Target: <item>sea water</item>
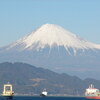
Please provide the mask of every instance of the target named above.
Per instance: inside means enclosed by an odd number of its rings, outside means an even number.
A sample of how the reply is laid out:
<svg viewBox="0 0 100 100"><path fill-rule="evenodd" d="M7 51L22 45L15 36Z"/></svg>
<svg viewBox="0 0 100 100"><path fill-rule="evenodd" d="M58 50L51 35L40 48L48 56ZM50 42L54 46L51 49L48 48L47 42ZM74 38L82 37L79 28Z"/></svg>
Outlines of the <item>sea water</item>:
<svg viewBox="0 0 100 100"><path fill-rule="evenodd" d="M85 97L34 97L34 96L14 96L13 99L8 99L4 97L0 97L0 100L90 100L90 99L86 99ZM91 100L92 100L92 99Z"/></svg>

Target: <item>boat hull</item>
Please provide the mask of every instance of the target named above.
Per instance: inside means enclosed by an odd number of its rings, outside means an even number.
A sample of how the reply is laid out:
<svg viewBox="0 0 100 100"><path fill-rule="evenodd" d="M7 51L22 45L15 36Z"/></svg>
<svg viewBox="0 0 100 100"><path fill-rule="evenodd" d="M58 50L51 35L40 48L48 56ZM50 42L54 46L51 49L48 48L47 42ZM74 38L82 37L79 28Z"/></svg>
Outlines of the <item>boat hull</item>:
<svg viewBox="0 0 100 100"><path fill-rule="evenodd" d="M40 96L45 97L48 95L40 94Z"/></svg>
<svg viewBox="0 0 100 100"><path fill-rule="evenodd" d="M7 99L13 99L13 96L2 96L5 97Z"/></svg>
<svg viewBox="0 0 100 100"><path fill-rule="evenodd" d="M90 99L100 99L100 96L88 96L85 98Z"/></svg>

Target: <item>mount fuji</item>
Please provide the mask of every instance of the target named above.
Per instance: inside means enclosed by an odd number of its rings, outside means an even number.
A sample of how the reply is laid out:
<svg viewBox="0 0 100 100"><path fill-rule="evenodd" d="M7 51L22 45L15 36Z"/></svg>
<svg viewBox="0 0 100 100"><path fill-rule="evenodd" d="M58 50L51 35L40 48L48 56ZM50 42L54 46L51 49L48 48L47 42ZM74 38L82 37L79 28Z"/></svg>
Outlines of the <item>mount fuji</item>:
<svg viewBox="0 0 100 100"><path fill-rule="evenodd" d="M93 43L83 39L72 33L57 25L51 24L45 24L40 27L32 32L32 33L27 35L21 39L9 45L0 48L0 62L23 62L31 64L37 66L45 68L52 70L56 72L62 73L66 73L79 76L83 78L88 77L100 79L99 77L100 73L100 60L99 62L100 56L100 45L98 44Z"/></svg>

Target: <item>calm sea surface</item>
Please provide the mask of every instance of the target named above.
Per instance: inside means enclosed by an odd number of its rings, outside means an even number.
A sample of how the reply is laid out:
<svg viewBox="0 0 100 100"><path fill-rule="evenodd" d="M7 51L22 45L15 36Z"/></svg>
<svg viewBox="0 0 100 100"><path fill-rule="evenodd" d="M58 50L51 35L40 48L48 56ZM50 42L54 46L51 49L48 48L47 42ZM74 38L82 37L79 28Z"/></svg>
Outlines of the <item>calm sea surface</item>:
<svg viewBox="0 0 100 100"><path fill-rule="evenodd" d="M0 97L0 100L90 100L90 99L87 99L83 97L33 97L33 96L21 96L19 97L19 96L15 96L15 97L13 97L13 99L7 99L3 97ZM91 100L92 100L92 99Z"/></svg>

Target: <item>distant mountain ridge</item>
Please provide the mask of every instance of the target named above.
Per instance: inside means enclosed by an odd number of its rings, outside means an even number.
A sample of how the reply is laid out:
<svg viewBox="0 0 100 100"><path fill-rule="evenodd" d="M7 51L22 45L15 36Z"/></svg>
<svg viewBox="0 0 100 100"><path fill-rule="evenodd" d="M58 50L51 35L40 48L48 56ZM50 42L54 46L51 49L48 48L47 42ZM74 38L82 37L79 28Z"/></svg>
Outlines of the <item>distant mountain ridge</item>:
<svg viewBox="0 0 100 100"><path fill-rule="evenodd" d="M0 93L2 92L3 88L3 84L9 82L13 85L13 89L15 92L16 93L21 94L25 94L32 95L37 94L39 95L41 91L45 88L47 89L49 95L53 94L53 95L57 94L62 95L84 95L85 90L88 86L90 83L94 84L96 88L100 88L100 80L88 79L83 80L75 76L71 76L67 74L60 74L50 71L51 70L35 67L34 66L24 63L13 63L3 62L5 63L0 63Z"/></svg>
<svg viewBox="0 0 100 100"><path fill-rule="evenodd" d="M99 69L100 63L99 59L100 57L100 45L85 40L72 33L57 25L51 24L45 24L40 27L32 32L32 33L27 35L21 39L11 44L4 47L0 48L0 62L7 62L5 61L12 62L23 62L27 63L44 68L46 68L56 72L63 73L67 73L71 75L75 75L79 76L83 78L89 77L99 79L100 73Z"/></svg>

